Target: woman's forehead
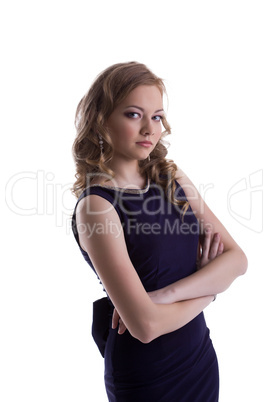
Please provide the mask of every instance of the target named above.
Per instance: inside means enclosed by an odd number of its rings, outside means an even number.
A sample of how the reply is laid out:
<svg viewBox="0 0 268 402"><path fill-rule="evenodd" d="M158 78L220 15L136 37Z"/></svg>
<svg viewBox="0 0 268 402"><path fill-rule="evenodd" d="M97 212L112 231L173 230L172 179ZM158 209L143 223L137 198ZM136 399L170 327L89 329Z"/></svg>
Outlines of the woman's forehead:
<svg viewBox="0 0 268 402"><path fill-rule="evenodd" d="M162 94L160 90L157 86L151 85L143 85L137 87L130 92L124 99L120 104L120 106L129 107L135 105L141 107L148 107L149 105L153 108L158 109L163 109L163 99Z"/></svg>

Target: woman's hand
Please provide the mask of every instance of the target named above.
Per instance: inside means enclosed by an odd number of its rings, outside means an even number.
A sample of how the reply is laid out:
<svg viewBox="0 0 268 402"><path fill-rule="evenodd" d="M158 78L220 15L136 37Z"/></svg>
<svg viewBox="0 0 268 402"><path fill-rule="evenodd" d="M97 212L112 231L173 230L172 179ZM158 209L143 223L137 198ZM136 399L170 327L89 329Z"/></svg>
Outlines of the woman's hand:
<svg viewBox="0 0 268 402"><path fill-rule="evenodd" d="M124 323L118 313L116 309L114 308L112 319L112 329L116 329L119 324L118 330L118 334L123 334L127 328L126 327Z"/></svg>
<svg viewBox="0 0 268 402"><path fill-rule="evenodd" d="M222 254L224 250L224 245L222 241L221 243L221 238L219 233L215 233L212 237L212 233L210 228L206 228L205 231L204 235L200 236L199 249L198 257L197 262L197 268L198 270L202 268L217 257Z"/></svg>

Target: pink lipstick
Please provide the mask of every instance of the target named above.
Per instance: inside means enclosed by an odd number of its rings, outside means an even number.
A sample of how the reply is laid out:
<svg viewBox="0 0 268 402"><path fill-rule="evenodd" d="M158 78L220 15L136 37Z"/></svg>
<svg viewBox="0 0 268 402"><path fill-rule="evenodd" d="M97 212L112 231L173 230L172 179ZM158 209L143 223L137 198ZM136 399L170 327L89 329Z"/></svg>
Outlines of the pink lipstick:
<svg viewBox="0 0 268 402"><path fill-rule="evenodd" d="M137 144L144 147L149 147L153 144L149 141L143 141L139 142L136 142L136 144Z"/></svg>

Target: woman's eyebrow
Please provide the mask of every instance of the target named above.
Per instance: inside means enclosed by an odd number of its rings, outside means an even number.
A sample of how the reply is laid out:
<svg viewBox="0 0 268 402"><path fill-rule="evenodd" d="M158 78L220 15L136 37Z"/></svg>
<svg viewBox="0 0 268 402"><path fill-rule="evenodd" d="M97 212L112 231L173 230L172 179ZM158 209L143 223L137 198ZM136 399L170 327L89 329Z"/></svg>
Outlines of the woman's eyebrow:
<svg viewBox="0 0 268 402"><path fill-rule="evenodd" d="M144 111L144 109L138 106L134 105L130 105L126 107L126 109L129 108L133 107L138 109L142 111L143 113ZM159 109L154 112L155 113L160 112L165 110L163 109Z"/></svg>

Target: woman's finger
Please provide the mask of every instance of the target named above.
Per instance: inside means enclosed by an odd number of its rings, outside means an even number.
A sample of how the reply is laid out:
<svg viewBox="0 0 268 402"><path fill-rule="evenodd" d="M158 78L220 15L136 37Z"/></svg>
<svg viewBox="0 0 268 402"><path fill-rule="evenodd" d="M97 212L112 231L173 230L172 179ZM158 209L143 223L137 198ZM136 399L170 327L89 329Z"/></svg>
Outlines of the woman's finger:
<svg viewBox="0 0 268 402"><path fill-rule="evenodd" d="M211 237L211 232L210 228L206 228L208 229L205 229L205 234L204 239L202 245L202 259L206 261L208 258L209 253L210 249Z"/></svg>
<svg viewBox="0 0 268 402"><path fill-rule="evenodd" d="M124 333L126 329L126 327L124 323L121 319L120 317L119 321L119 325L118 334L120 334L120 335Z"/></svg>
<svg viewBox="0 0 268 402"><path fill-rule="evenodd" d="M126 328L125 324L124 323L120 317L116 309L114 308L112 319L112 329L116 329L118 326L118 334L123 334L125 332Z"/></svg>
<svg viewBox="0 0 268 402"><path fill-rule="evenodd" d="M112 319L112 329L113 329L117 328L120 317L116 309L114 308Z"/></svg>
<svg viewBox="0 0 268 402"><path fill-rule="evenodd" d="M220 243L220 235L219 233L215 233L213 237L213 239L211 245L208 259L211 260L215 258L217 256L218 250Z"/></svg>
<svg viewBox="0 0 268 402"><path fill-rule="evenodd" d="M222 254L224 250L224 246L223 242L220 242L218 249L217 256Z"/></svg>

